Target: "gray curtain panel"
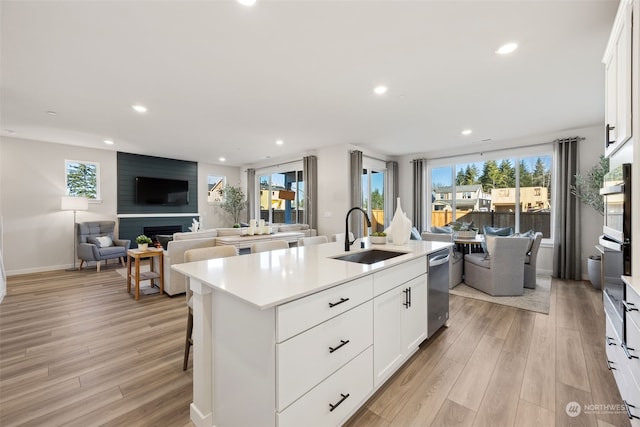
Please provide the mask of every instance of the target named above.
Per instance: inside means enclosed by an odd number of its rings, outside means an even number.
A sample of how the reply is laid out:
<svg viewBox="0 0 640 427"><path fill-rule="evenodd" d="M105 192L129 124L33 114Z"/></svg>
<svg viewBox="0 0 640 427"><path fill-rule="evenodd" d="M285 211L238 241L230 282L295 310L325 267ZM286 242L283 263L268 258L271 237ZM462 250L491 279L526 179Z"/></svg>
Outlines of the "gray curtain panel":
<svg viewBox="0 0 640 427"><path fill-rule="evenodd" d="M413 163L413 224L420 232L425 231L425 227L427 226L426 211L426 203L425 196L427 191L426 184L427 163L426 159L414 159Z"/></svg>
<svg viewBox="0 0 640 427"><path fill-rule="evenodd" d="M396 206L396 201L399 193L398 174L398 163L395 161L388 161L386 164L386 173L385 177L386 179L385 188L386 192L384 200L384 205L385 217L384 224L385 228L389 227L391 221L395 212Z"/></svg>
<svg viewBox="0 0 640 427"><path fill-rule="evenodd" d="M356 150L350 152L350 156L351 200L351 207L358 207L362 208L362 184L363 162L363 152ZM359 212L353 212L350 217L350 230L356 238L362 237L362 233L363 215Z"/></svg>
<svg viewBox="0 0 640 427"><path fill-rule="evenodd" d="M256 190L255 173L255 169L247 169L247 223L251 219L259 218L259 214L257 214L256 209Z"/></svg>
<svg viewBox="0 0 640 427"><path fill-rule="evenodd" d="M303 158L303 180L305 188L304 201L304 207L303 222L308 225L313 229L317 229L317 156L308 156Z"/></svg>
<svg viewBox="0 0 640 427"><path fill-rule="evenodd" d="M579 201L570 191L570 186L575 184L575 176L578 171L578 141L585 138L574 137L554 141L554 147L558 164L556 169L558 186L555 190L558 204L555 210L554 221L555 236L553 270L553 276L563 279L576 280L581 280L581 260Z"/></svg>

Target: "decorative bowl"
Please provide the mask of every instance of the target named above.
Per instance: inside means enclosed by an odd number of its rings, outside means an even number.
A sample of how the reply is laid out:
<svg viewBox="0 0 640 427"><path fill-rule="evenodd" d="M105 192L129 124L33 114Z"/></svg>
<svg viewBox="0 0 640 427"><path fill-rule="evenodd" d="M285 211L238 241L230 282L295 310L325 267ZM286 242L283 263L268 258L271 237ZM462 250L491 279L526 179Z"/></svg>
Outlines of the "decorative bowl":
<svg viewBox="0 0 640 427"><path fill-rule="evenodd" d="M369 238L371 243L374 244L385 244L387 241L387 236L370 236Z"/></svg>

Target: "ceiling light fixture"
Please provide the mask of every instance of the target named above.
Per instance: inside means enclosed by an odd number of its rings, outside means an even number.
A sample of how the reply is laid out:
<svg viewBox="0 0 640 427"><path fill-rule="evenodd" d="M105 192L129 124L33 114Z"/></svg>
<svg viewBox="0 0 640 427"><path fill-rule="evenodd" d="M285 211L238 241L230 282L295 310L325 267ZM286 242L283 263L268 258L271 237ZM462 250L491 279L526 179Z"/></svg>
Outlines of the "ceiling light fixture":
<svg viewBox="0 0 640 427"><path fill-rule="evenodd" d="M503 45L498 48L495 52L497 54L501 55L505 55L509 54L513 52L517 49L518 45L517 43L512 42Z"/></svg>
<svg viewBox="0 0 640 427"><path fill-rule="evenodd" d="M380 86L376 86L374 89L374 93L378 94L376 95L381 95L386 93L388 90L389 89L385 86L381 85Z"/></svg>
<svg viewBox="0 0 640 427"><path fill-rule="evenodd" d="M248 7L255 5L256 1L257 0L237 0L238 2L239 3L245 6L250 6Z"/></svg>
<svg viewBox="0 0 640 427"><path fill-rule="evenodd" d="M15 135L17 132L13 130L9 129L5 129L5 132L10 135Z"/></svg>
<svg viewBox="0 0 640 427"><path fill-rule="evenodd" d="M219 161L224 162L226 161L226 158L224 157L219 157Z"/></svg>
<svg viewBox="0 0 640 427"><path fill-rule="evenodd" d="M114 145L114 141L113 140L105 139L103 142L108 145Z"/></svg>
<svg viewBox="0 0 640 427"><path fill-rule="evenodd" d="M136 112L141 113L145 113L148 111L146 107L142 105L138 104L136 104L131 106Z"/></svg>
<svg viewBox="0 0 640 427"><path fill-rule="evenodd" d="M50 110L49 110L45 112L49 115L56 115L57 113L57 112Z"/></svg>
<svg viewBox="0 0 640 427"><path fill-rule="evenodd" d="M283 145L284 143L284 141L282 140L277 140L276 143L278 145Z"/></svg>
<svg viewBox="0 0 640 427"><path fill-rule="evenodd" d="M464 135L469 135L473 132L471 131L473 130L467 129L465 130L464 130L461 132L463 136Z"/></svg>

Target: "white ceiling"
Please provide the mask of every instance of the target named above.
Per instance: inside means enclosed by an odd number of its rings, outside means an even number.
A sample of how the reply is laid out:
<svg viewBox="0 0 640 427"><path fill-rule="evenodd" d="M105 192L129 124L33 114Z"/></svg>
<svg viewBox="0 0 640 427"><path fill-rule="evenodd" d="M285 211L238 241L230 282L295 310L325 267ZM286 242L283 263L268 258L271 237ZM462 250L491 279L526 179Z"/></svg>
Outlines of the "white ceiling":
<svg viewBox="0 0 640 427"><path fill-rule="evenodd" d="M305 152L324 146L349 143L384 155L401 155L453 148L489 138L495 143L604 123L604 74L601 60L617 7L618 0L580 1L356 1L260 0L250 9L233 1L1 1L1 102L0 121L1 135L213 163L226 156L228 165L238 165ZM516 41L520 49L503 58L493 53L502 43ZM390 87L384 96L373 95L372 88L380 83ZM133 103L145 104L150 110L142 116L131 109ZM460 134L466 127L474 131L469 137ZM110 148L101 141L108 138L116 142ZM284 145L276 147L275 140L284 139Z"/></svg>

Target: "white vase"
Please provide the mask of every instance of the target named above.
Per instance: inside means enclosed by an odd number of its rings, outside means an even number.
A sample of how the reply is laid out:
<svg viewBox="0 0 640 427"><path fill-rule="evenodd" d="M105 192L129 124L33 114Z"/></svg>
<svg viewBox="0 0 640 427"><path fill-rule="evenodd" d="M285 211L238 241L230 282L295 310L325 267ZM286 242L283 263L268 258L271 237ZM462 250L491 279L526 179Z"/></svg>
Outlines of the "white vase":
<svg viewBox="0 0 640 427"><path fill-rule="evenodd" d="M398 196L397 201L397 208L388 230L389 230L387 234L390 241L396 245L404 245L409 241L411 233L411 222L404 212L402 211L400 199Z"/></svg>
<svg viewBox="0 0 640 427"><path fill-rule="evenodd" d="M138 243L138 249L142 251L146 251L148 248L148 243Z"/></svg>

